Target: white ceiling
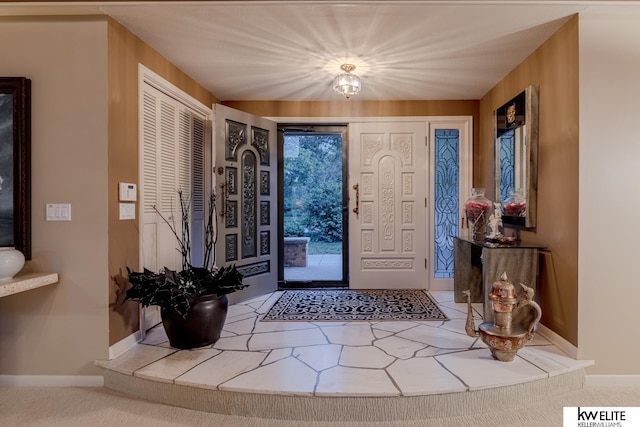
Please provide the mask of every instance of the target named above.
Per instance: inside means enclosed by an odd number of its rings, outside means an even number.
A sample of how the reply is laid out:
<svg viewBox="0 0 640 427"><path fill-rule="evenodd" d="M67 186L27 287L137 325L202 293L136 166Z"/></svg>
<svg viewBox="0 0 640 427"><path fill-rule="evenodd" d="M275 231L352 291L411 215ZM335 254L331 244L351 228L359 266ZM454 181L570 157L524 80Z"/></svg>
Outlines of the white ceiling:
<svg viewBox="0 0 640 427"><path fill-rule="evenodd" d="M391 1L255 1L248 1L129 2L17 3L0 5L0 15L65 14L108 14L126 27L222 100L335 100L344 98L332 91L332 81L342 63L356 64L355 73L362 78L362 92L351 99L366 100L434 100L479 99L552 34L573 14L592 8L603 8L606 2L588 1Z"/></svg>

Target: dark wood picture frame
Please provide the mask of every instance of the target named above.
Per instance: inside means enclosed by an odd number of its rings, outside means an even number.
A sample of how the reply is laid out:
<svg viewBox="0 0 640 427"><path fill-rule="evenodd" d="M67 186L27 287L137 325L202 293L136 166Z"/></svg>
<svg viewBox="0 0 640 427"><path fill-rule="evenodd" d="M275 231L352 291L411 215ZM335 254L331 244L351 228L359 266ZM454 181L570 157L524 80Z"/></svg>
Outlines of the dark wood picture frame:
<svg viewBox="0 0 640 427"><path fill-rule="evenodd" d="M22 252L27 260L31 258L31 81L23 77L0 77L0 181L0 246L12 246Z"/></svg>

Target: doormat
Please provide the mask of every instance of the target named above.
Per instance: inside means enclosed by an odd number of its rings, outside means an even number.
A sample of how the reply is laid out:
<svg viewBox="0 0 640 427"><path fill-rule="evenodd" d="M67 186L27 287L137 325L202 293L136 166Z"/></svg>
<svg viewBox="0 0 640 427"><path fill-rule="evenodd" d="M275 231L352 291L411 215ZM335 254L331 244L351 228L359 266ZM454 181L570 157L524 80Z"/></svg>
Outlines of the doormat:
<svg viewBox="0 0 640 427"><path fill-rule="evenodd" d="M285 290L261 321L390 321L413 320L449 320L426 291L422 290Z"/></svg>

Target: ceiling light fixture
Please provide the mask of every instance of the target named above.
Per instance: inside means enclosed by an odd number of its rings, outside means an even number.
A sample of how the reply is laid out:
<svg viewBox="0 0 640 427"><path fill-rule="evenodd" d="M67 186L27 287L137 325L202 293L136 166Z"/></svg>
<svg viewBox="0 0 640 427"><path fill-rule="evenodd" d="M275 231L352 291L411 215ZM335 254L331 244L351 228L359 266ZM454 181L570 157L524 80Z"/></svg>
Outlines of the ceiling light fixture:
<svg viewBox="0 0 640 427"><path fill-rule="evenodd" d="M345 72L339 74L335 77L334 82L333 89L337 92L343 95L347 98L358 93L361 88L361 83L360 78L356 75L350 73L356 68L355 65L349 64L342 64L340 68Z"/></svg>

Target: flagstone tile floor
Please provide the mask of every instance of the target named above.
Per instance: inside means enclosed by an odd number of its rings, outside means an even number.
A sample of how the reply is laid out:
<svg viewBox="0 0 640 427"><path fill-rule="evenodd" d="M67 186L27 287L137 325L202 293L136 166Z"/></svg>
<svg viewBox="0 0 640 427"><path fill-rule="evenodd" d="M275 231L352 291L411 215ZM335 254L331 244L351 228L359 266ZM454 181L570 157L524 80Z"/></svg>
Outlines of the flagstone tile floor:
<svg viewBox="0 0 640 427"><path fill-rule="evenodd" d="M280 291L230 306L222 337L212 346L189 350L179 350L171 348L161 325L152 329L143 341L121 356L108 361L96 361L97 365L109 370L149 380L199 388L252 393L315 396L413 396L470 391L523 383L582 369L592 365L592 361L576 360L568 356L546 339L538 334L519 352L513 362L500 362L493 359L488 348L479 339L467 336L464 331L467 306L453 301L453 292L441 291L430 292L450 321L264 322L260 320L280 295ZM473 304L476 325L480 322L481 304Z"/></svg>
<svg viewBox="0 0 640 427"><path fill-rule="evenodd" d="M290 281L294 282L299 281L342 281L342 254L321 254L319 255L307 255L307 267L284 267L284 277L285 281Z"/></svg>

